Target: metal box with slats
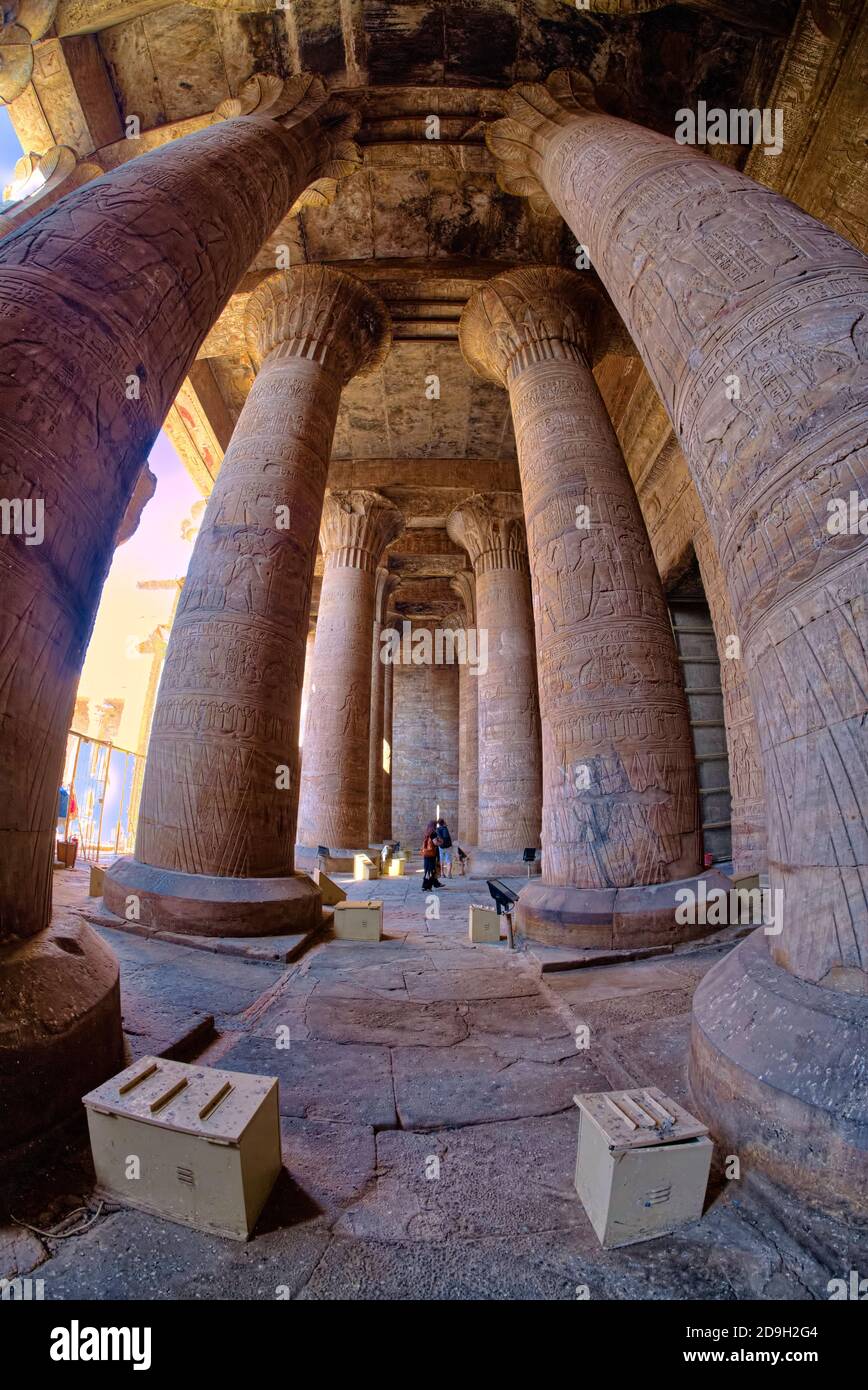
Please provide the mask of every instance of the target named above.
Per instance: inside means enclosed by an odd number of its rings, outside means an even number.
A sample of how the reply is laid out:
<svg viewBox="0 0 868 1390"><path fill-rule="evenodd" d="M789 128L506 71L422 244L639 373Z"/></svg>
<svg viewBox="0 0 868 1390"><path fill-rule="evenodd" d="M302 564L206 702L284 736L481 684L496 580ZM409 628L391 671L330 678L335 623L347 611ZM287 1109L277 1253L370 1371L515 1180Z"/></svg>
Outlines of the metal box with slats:
<svg viewBox="0 0 868 1390"><path fill-rule="evenodd" d="M243 1240L248 1239L281 1169L281 1152L277 1078L219 1070L146 1056L84 1097L99 1191L126 1204L196 1228Z"/></svg>
<svg viewBox="0 0 868 1390"><path fill-rule="evenodd" d="M702 1215L713 1147L706 1126L656 1088L575 1095L580 1117L575 1185L597 1237L604 1248L614 1248L663 1235Z"/></svg>
<svg viewBox="0 0 868 1390"><path fill-rule="evenodd" d="M367 901L346 901L335 904L332 928L336 939L345 940L379 941L382 936L383 910L382 900L371 900Z"/></svg>

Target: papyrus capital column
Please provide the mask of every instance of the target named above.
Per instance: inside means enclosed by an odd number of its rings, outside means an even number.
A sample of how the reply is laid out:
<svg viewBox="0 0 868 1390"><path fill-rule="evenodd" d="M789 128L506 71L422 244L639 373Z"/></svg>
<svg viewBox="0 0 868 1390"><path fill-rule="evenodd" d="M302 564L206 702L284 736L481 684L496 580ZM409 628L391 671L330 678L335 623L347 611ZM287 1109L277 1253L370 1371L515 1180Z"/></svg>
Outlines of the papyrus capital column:
<svg viewBox="0 0 868 1390"><path fill-rule="evenodd" d="M479 680L468 660L459 665L459 794L457 839L465 850L475 849L478 839L478 690ZM460 616L467 640L476 632L475 576L472 569L458 572L450 581L450 587L460 601ZM473 651L479 655L478 642Z"/></svg>
<svg viewBox="0 0 868 1390"><path fill-rule="evenodd" d="M852 1077L868 1068L868 772L863 739L868 706L864 628L868 542L857 525L830 529L830 515L868 494L868 359L863 328L868 312L868 258L789 201L691 147L588 108L580 79L559 72L543 86L516 87L504 101L509 115L487 134L504 188L553 203L583 245L632 336L673 423L704 509L732 601L754 705L767 800L767 834L775 934L755 933L705 979L695 998L691 1085L723 1143L750 1145L773 1175L848 1202L865 1202L867 1112L852 1112ZM829 1082L800 1089L793 1045L807 1031L813 1033L817 1069ZM852 1027L834 1026L839 1009L851 1015ZM781 1151L781 1121L791 1137ZM769 1117L756 1135L756 1116Z"/></svg>
<svg viewBox="0 0 868 1390"><path fill-rule="evenodd" d="M16 534L0 538L4 596L0 616L0 722L6 751L0 759L0 974L0 1152L35 1136L80 1107L82 1094L118 1068L121 1050L117 965L110 951L78 920L69 929L76 942L59 950L49 925L57 800L75 691L119 526L155 438L201 343L265 240L312 183L337 176L350 160L347 120L329 107L323 82L305 75L262 88L224 121L145 154L77 189L0 241L0 497L44 504L44 537L33 546Z"/></svg>
<svg viewBox="0 0 868 1390"><path fill-rule="evenodd" d="M518 915L527 933L564 944L607 946L675 937L674 893L663 923L641 893L633 904L631 890L686 878L697 871L700 849L694 758L685 697L666 604L634 489L589 365L605 331L606 315L599 293L572 272L543 267L505 273L486 283L470 300L461 319L460 340L465 357L479 372L509 388L522 485L534 605L543 756L542 880L523 894Z"/></svg>
<svg viewBox="0 0 868 1390"><path fill-rule="evenodd" d="M478 848L471 865L472 876L523 874L522 849L539 845L541 801L541 766L535 660L526 539L520 499L511 493L474 494L453 511L446 522L449 536L467 550L475 575L477 663L467 677L477 682L478 726Z"/></svg>
<svg viewBox="0 0 868 1390"><path fill-rule="evenodd" d="M298 833L299 847L309 861L321 844L330 850L332 859L347 864L353 854L369 845L369 799L372 648L377 591L377 572L387 546L401 533L405 518L394 504L376 491L358 489L348 491L330 490L326 496L320 533L324 570L315 641L311 697L304 742Z"/></svg>
<svg viewBox="0 0 868 1390"><path fill-rule="evenodd" d="M314 923L320 900L307 881L294 875L294 843L299 790L297 733L316 546L333 435L342 387L353 374L370 370L389 348L389 320L381 301L356 279L325 266L308 265L269 276L250 297L246 325L250 355L260 367L206 508L170 641L149 748L134 861L118 861L107 879L106 902L117 907L130 892L140 897L142 919L177 929L250 934Z"/></svg>
<svg viewBox="0 0 868 1390"><path fill-rule="evenodd" d="M385 727L388 679L391 672L391 664L384 663L381 658L381 634L386 621L386 612L400 579L381 564L377 569L371 666L371 702L369 768L369 844L381 844L391 837L391 799L389 794L391 781L391 726L387 734Z"/></svg>

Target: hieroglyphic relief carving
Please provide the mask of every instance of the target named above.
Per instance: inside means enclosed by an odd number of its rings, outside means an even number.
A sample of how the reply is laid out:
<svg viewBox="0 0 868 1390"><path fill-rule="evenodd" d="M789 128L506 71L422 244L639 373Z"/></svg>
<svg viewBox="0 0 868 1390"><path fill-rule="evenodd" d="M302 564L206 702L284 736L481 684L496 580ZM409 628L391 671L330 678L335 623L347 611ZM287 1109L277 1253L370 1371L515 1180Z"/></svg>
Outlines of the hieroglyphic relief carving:
<svg viewBox="0 0 868 1390"><path fill-rule="evenodd" d="M320 541L325 563L315 639L310 700L304 743L297 842L312 849L322 844L333 850L354 851L369 845L369 794L372 643L378 591L378 570L385 548L403 531L404 517L397 507L381 494L363 488L350 491L329 490L323 507Z"/></svg>
<svg viewBox="0 0 868 1390"><path fill-rule="evenodd" d="M457 832L464 848L476 846L478 838L478 677L472 673L467 662L459 666L459 799ZM450 580L450 587L459 599L461 605L459 616L465 630L476 628L475 578L472 571L461 571Z"/></svg>
<svg viewBox="0 0 868 1390"><path fill-rule="evenodd" d="M370 736L368 794L369 810L369 843L380 843L391 837L391 814L386 824L385 796L386 786L384 759L388 754L384 747L386 703L387 666L381 659L381 633L386 620L387 609L398 583L398 577L390 573L385 566L377 568L373 629L370 692ZM389 733L388 742L390 750L391 737Z"/></svg>
<svg viewBox="0 0 868 1390"><path fill-rule="evenodd" d="M354 371L369 370L389 342L388 317L379 302L359 281L329 268L312 265L270 276L251 297L246 324L252 357L261 364L208 503L170 641L149 751L136 851L138 860L159 867L229 877L291 875L299 784L297 736L313 571L331 443L342 387ZM367 687L347 689L341 711L345 734L367 728Z"/></svg>
<svg viewBox="0 0 868 1390"><path fill-rule="evenodd" d="M446 527L451 538L467 550L475 575L476 627L487 634L487 669L480 663L477 674L467 676L476 684L478 712L478 851L473 867L480 867L485 856L521 862L521 849L539 844L542 791L539 716L526 538L520 499L510 492L472 495L449 515Z"/></svg>
<svg viewBox="0 0 868 1390"><path fill-rule="evenodd" d="M509 389L523 491L533 593L543 750L543 882L580 888L628 887L685 878L699 863L699 827L693 751L682 681L662 588L633 486L589 366L600 301L573 273L548 267L501 274L474 294L461 317L460 340L465 357L476 370Z"/></svg>
<svg viewBox="0 0 868 1390"><path fill-rule="evenodd" d="M857 529L829 534L827 500L866 492L865 400L868 383L868 261L859 251L801 210L738 173L668 139L589 109L586 80L559 72L544 86L518 87L506 99L509 118L492 126L488 138L507 188L553 202L584 246L633 337L680 438L721 562L744 648L763 759L772 886L783 890L783 930L769 948L778 962L810 981L833 984L843 970L868 978L868 911L863 882L868 853L868 781L863 734L868 678L860 622L864 606L866 538Z"/></svg>
<svg viewBox="0 0 868 1390"><path fill-rule="evenodd" d="M317 113L325 98L324 87L307 82L296 114L285 100L279 120L234 118L167 146L88 183L0 242L0 357L4 359L0 403L6 427L0 457L0 495L45 498L45 541L29 548L6 536L0 672L0 718L22 761L5 760L0 775L4 819L0 849L0 917L3 932L26 936L48 922L56 800L75 689L117 529L150 448L202 340L263 241L315 174L322 154ZM138 394L126 391L130 375L137 379Z"/></svg>

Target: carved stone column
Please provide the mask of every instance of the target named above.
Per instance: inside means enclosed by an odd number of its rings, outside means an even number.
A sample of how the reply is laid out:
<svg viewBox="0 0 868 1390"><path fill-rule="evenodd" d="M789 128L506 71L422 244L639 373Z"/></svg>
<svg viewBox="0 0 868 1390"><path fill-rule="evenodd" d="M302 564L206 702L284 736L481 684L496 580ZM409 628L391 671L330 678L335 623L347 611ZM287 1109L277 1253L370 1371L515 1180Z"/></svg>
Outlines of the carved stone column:
<svg viewBox="0 0 868 1390"><path fill-rule="evenodd" d="M155 437L202 341L264 240L317 175L342 171L343 161L332 167L322 82L303 76L288 81L254 82L234 106L231 119L143 156L77 190L0 242L0 497L44 507L42 542L29 545L24 534L1 537L3 602L0 606L0 724L7 753L0 759L0 1107L0 1156L80 1109L80 1095L117 1068L121 1055L117 966L112 954L78 918L49 926L57 796L77 683L119 525Z"/></svg>
<svg viewBox="0 0 868 1390"><path fill-rule="evenodd" d="M150 741L134 860L118 860L106 878L105 902L121 914L130 893L136 896L142 922L189 932L244 935L303 929L317 922L321 899L307 877L293 874L299 779L298 724L314 565L332 440L342 388L354 374L372 369L389 348L388 316L380 301L354 278L323 266L309 265L272 276L253 293L247 309L248 348L260 365L208 503L172 631ZM313 661L311 707L317 711L323 698ZM322 630L326 605L321 601L317 634Z"/></svg>
<svg viewBox="0 0 868 1390"><path fill-rule="evenodd" d="M477 682L478 716L478 848L471 865L471 877L525 875L522 850L539 845L542 794L540 732L527 545L519 498L507 493L475 494L450 513L447 523L448 536L467 550L476 576L476 628L487 643L486 661L480 661Z"/></svg>
<svg viewBox="0 0 868 1390"><path fill-rule="evenodd" d="M298 834L300 862L311 863L320 844L331 850L331 868L352 868L352 854L368 847L372 637L376 602L377 572L384 550L403 530L403 515L389 500L374 491L362 489L327 493L320 536L325 563L316 634L312 683L316 691L310 706L304 744Z"/></svg>
<svg viewBox="0 0 868 1390"><path fill-rule="evenodd" d="M393 835L392 812L392 797L394 754L394 664L389 662L384 669L383 756L380 767L380 778L381 782L380 795L382 840L391 839Z"/></svg>
<svg viewBox="0 0 868 1390"><path fill-rule="evenodd" d="M731 801L732 862L736 873L755 874L766 870L765 800L754 713L745 666L740 650L727 650L738 633L730 599L714 544L703 515L697 519L694 535L694 548L717 642L726 733Z"/></svg>
<svg viewBox="0 0 868 1390"><path fill-rule="evenodd" d="M632 481L591 371L592 353L604 330L601 298L574 272L540 268L498 275L471 298L461 320L460 339L465 358L479 373L509 389L525 508L535 617L543 756L542 881L523 891L518 910L519 925L529 935L558 944L603 947L653 943L702 932L675 924L676 885L698 871L701 847L694 755L681 673L664 596Z"/></svg>
<svg viewBox="0 0 868 1390"><path fill-rule="evenodd" d="M704 507L729 590L750 680L764 770L770 879L778 901L774 936L756 932L706 977L695 998L692 1081L697 1102L725 1145L746 1151L781 1180L847 1203L864 1204L868 1190L868 1102L853 1100L852 1078L868 1070L868 894L868 774L864 738L868 684L862 619L868 583L865 536L856 524L830 531L830 517L868 490L865 424L868 407L868 260L855 248L786 200L689 147L598 112L582 78L557 72L546 86L518 87L505 99L510 116L488 132L505 188L555 205L588 252L633 338L669 413ZM804 1035L812 1036L812 1061L795 1063L795 1049Z"/></svg>
<svg viewBox="0 0 868 1390"><path fill-rule="evenodd" d="M310 689L313 661L313 653L315 641L315 622L311 622L306 638L299 727L299 743L301 743L304 728L306 721L306 716L310 701Z"/></svg>
<svg viewBox="0 0 868 1390"><path fill-rule="evenodd" d="M371 702L369 768L369 844L381 846L390 836L390 813L386 824L384 801L385 788L384 775L385 702L386 696L387 668L391 670L391 663L382 662L380 636L384 626L386 609L398 581L397 576L390 574L387 568L381 567L377 569L371 674Z"/></svg>
<svg viewBox="0 0 868 1390"><path fill-rule="evenodd" d="M478 675L467 661L459 667L459 804L456 840L466 852L477 847L478 834ZM474 633L476 627L475 608L475 583L472 571L463 571L454 577L449 585L462 602L461 619L466 634Z"/></svg>

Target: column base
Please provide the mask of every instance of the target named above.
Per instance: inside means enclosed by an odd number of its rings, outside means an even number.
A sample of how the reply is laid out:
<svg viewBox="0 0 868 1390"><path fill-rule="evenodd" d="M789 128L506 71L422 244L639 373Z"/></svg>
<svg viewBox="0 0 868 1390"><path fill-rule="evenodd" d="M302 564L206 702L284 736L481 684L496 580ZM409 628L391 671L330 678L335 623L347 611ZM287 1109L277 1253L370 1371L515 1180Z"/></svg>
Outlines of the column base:
<svg viewBox="0 0 868 1390"><path fill-rule="evenodd" d="M307 872L311 872L320 865L327 874L338 873L353 873L355 854L363 852L372 857L370 849L360 847L354 850L343 848L330 849L329 856L318 857L317 847L296 845L294 853L296 865Z"/></svg>
<svg viewBox="0 0 868 1390"><path fill-rule="evenodd" d="M717 889L729 892L731 881L715 869L701 874L664 884L605 889L582 889L533 882L520 892L516 921L519 935L548 945L587 949L620 949L676 943L701 937L721 928L700 922L676 922L677 891L687 889L699 897L698 884L703 881L708 892Z"/></svg>
<svg viewBox="0 0 868 1390"><path fill-rule="evenodd" d="M539 858L529 865L522 861L523 848L500 851L493 851L478 847L471 857L469 875L470 879L505 878L527 878L530 867L530 878L539 876L541 869L541 862Z"/></svg>
<svg viewBox="0 0 868 1390"><path fill-rule="evenodd" d="M134 859L119 859L108 869L104 882L104 900L106 907L120 917L127 917L128 897L138 898L137 921L158 931L171 931L191 935L252 937L307 932L321 924L322 906L320 889L303 873L271 878L234 878L190 874L146 865Z"/></svg>
<svg viewBox="0 0 868 1390"><path fill-rule="evenodd" d="M26 940L0 947L0 1152L0 1170L10 1170L50 1139L53 1131L82 1113L81 1096L122 1069L124 1062L118 962L111 950L79 916L72 914L57 917L46 930Z"/></svg>
<svg viewBox="0 0 868 1390"><path fill-rule="evenodd" d="M738 1154L743 1166L754 1164L806 1202L841 1215L868 1217L868 1097L863 1080L868 1070L868 998L821 987L795 977L772 961L765 933L758 929L707 973L694 995L689 1075L695 1106L725 1154Z"/></svg>

